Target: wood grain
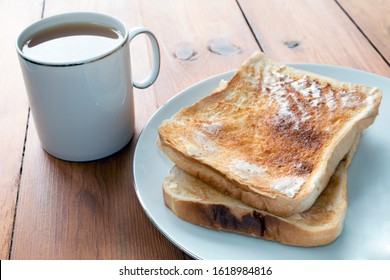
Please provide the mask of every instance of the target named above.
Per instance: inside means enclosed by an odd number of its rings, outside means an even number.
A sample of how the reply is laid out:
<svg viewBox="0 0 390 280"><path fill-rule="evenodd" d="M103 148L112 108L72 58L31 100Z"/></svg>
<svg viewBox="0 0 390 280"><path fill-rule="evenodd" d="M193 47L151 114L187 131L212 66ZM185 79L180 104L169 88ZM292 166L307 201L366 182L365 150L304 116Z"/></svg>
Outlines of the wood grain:
<svg viewBox="0 0 390 280"><path fill-rule="evenodd" d="M390 1L386 0L358 1L356 0L336 0L346 12L384 57L388 64L390 63Z"/></svg>
<svg viewBox="0 0 390 280"><path fill-rule="evenodd" d="M154 227L142 211L131 183L131 146L127 147L122 151L108 158L88 163L70 163L59 160L42 151L32 122L26 148L25 165L31 167L24 170L23 175L14 238L12 254L12 259L170 259L183 259L183 254L161 235Z"/></svg>
<svg viewBox="0 0 390 280"><path fill-rule="evenodd" d="M143 11L148 11L143 18L145 24L152 29L160 40L162 56L162 65L160 77L156 83L156 93L159 107L165 103L168 99L189 86L213 75L235 69L243 62L246 57L259 48L235 1L231 0L210 1L206 0L195 1L189 0L167 0L156 8L156 0L140 1ZM210 50L211 44L215 48L214 52ZM218 51L224 55L214 53ZM192 52L192 56L187 55Z"/></svg>
<svg viewBox="0 0 390 280"><path fill-rule="evenodd" d="M18 189L24 141L25 136L28 112L28 104L23 81L15 48L15 42L19 32L28 24L38 19L41 15L42 5L41 1L19 1L0 1L1 8L0 25L2 29L0 33L0 83L1 87L0 94L1 98L0 107L0 129L1 133L0 142L0 222L0 259L7 259L9 255Z"/></svg>
<svg viewBox="0 0 390 280"><path fill-rule="evenodd" d="M273 1L259 0L238 0L243 12L264 52L273 58L282 61L314 62L347 66L372 72L386 76L390 76L390 68L359 30L338 5L335 1L323 0L316 1L302 0L277 0Z"/></svg>

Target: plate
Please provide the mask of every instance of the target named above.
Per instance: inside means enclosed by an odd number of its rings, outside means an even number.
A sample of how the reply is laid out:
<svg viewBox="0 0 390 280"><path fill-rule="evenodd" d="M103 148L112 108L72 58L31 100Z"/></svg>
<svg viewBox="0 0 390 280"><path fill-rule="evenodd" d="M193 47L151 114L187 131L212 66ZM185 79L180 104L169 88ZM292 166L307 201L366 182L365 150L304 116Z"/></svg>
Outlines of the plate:
<svg viewBox="0 0 390 280"><path fill-rule="evenodd" d="M381 88L384 94L376 122L364 132L360 145L348 170L348 208L343 233L332 243L325 246L307 248L284 245L275 242L228 232L207 229L182 220L175 216L164 204L161 185L163 180L168 174L173 164L156 146L157 134L157 129L163 120L169 118L180 109L195 102L202 97L208 94L217 86L221 79L228 80L235 71L227 72L204 80L179 93L171 99L154 114L144 128L138 140L135 150L133 161L133 177L135 189L139 200L147 215L154 224L172 243L192 257L198 259L344 259L390 259L390 99L390 79L374 74L354 69L330 65L299 63L289 63L294 67L346 81L374 86Z"/></svg>

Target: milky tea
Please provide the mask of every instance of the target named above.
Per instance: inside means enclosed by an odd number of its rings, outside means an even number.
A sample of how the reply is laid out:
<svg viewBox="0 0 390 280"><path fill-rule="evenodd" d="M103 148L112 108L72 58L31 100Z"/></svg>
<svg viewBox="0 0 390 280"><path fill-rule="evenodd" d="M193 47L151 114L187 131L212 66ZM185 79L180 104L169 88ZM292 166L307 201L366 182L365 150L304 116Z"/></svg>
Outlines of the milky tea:
<svg viewBox="0 0 390 280"><path fill-rule="evenodd" d="M37 60L43 61L63 63L92 59L102 54L107 53L113 50L123 38L122 34L114 28L99 24L83 22L75 23L59 24L42 30L32 35L24 44L21 51L26 55Z"/></svg>

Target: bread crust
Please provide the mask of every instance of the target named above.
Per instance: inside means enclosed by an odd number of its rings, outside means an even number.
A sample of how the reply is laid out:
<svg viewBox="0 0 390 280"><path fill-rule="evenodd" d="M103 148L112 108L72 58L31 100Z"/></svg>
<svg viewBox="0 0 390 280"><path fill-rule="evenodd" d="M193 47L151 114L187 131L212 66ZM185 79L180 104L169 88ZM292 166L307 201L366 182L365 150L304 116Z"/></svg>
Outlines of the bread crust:
<svg viewBox="0 0 390 280"><path fill-rule="evenodd" d="M325 245L335 240L342 233L347 207L347 194L346 179L347 169L358 146L360 137L357 137L347 156L339 163L327 187L318 198L311 208L301 213L292 215L288 217L280 217L251 207L218 192L202 181L185 172L175 165L172 169L171 174L163 181L163 195L165 203L178 217L194 224L217 230L229 231L255 237L279 242L283 244L307 247Z"/></svg>
<svg viewBox="0 0 390 280"><path fill-rule="evenodd" d="M333 177L327 190L331 194L323 194L330 196L329 200L341 200L337 203L337 207L327 212L323 211L316 217L310 212L310 208L307 213L297 214L290 217L279 217L264 211L248 207L225 203L218 203L218 200L212 199L208 200L206 199L200 200L190 197L183 197L175 196L169 188L173 181L177 183L188 183L184 178L184 182L178 182L178 176L191 176L176 173L185 172L177 168L173 170L170 178L166 179L163 185L163 193L165 204L180 218L195 224L203 226L211 229L228 231L279 242L285 244L306 247L324 245L334 241L340 234L343 227L347 205L346 196L346 178L345 173L346 164L344 160L338 169L337 175ZM205 183L198 179L197 183L192 187L196 187ZM310 222L310 217L314 220Z"/></svg>
<svg viewBox="0 0 390 280"><path fill-rule="evenodd" d="M158 131L160 148L176 165L192 175L206 182L219 191L243 202L257 209L265 210L278 216L287 216L305 211L310 208L328 183L338 164L347 153L356 137L375 120L381 99L381 91L376 88L337 81L333 79L296 69L274 62L261 53L254 53L237 71L229 81L221 84L212 94L181 110L170 119L163 122ZM265 102L260 105L255 102ZM241 164L236 166L231 163Z"/></svg>

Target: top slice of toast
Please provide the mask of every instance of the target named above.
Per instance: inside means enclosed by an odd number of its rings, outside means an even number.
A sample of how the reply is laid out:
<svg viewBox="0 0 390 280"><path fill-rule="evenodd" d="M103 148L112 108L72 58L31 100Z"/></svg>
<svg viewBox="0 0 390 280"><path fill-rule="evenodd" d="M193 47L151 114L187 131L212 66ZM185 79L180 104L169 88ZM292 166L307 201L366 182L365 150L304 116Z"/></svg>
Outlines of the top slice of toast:
<svg viewBox="0 0 390 280"><path fill-rule="evenodd" d="M189 173L201 179L218 190L251 206L281 216L285 216L301 212L308 209L327 185L338 164L347 153L357 135L372 124L377 114L382 94L380 90L373 87L340 81L283 65L270 59L260 52L256 52L244 62L228 82L224 82L212 93L194 104L182 109L159 127L159 145L163 152L178 166Z"/></svg>

